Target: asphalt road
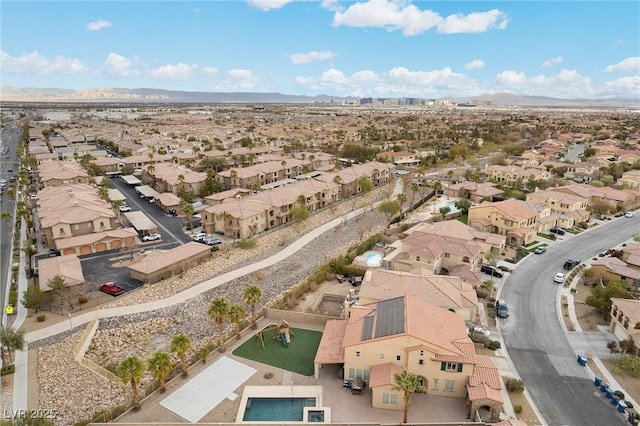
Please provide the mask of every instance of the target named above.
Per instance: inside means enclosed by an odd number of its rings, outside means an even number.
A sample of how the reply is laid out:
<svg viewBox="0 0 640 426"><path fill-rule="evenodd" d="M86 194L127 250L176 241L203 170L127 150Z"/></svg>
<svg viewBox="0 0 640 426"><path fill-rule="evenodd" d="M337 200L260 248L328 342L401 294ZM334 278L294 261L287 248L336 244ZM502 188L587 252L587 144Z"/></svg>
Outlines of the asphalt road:
<svg viewBox="0 0 640 426"><path fill-rule="evenodd" d="M500 295L509 305L511 317L499 320L508 354L547 424L552 425L625 425L623 418L594 385L586 369L577 363L576 355L562 327L558 296L561 287L552 280L556 272L563 272L563 264L566 259L580 259L584 262L640 233L640 214L632 218L619 218L577 235L568 234L549 246L545 254L539 255L533 254L522 260L513 274L508 277Z"/></svg>
<svg viewBox="0 0 640 426"><path fill-rule="evenodd" d="M7 302L7 288L9 284L9 271L11 260L11 246L13 218L15 217L15 201L6 193L11 183L9 180L10 176L18 176L18 168L17 147L19 138L22 133L22 128L16 127L11 124L7 124L2 130L2 146L8 148L8 151L1 156L0 169L0 177L7 180L5 191L1 196L0 209L2 213L7 212L11 213L11 221L0 219L0 302L3 310ZM13 174L8 172L9 168L13 170Z"/></svg>

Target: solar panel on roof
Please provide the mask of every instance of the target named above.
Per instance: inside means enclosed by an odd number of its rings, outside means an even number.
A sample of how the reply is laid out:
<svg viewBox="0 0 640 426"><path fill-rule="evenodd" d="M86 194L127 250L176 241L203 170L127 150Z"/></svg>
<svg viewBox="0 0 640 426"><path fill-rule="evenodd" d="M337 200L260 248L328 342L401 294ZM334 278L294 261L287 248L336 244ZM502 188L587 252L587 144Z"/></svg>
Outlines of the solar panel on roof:
<svg viewBox="0 0 640 426"><path fill-rule="evenodd" d="M404 297L381 301L377 303L376 315L375 332L374 336L375 338L399 334L405 332L404 325L405 312L404 311Z"/></svg>
<svg viewBox="0 0 640 426"><path fill-rule="evenodd" d="M373 316L368 316L363 318L363 326L362 331L361 340L368 340L372 338L373 338L373 334L374 318Z"/></svg>

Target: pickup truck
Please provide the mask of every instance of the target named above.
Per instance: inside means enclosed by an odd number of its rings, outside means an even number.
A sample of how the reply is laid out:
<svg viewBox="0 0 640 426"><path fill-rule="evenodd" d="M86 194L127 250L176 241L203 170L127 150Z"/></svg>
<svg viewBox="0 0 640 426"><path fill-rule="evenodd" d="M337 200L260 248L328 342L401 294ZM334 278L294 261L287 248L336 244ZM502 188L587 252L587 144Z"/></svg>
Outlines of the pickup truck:
<svg viewBox="0 0 640 426"><path fill-rule="evenodd" d="M500 318L508 318L509 316L509 312L508 307L506 303L503 299L499 299L496 303L496 309L497 317Z"/></svg>
<svg viewBox="0 0 640 426"><path fill-rule="evenodd" d="M566 260L563 266L563 269L567 270L571 270L572 269L576 266L580 264L580 260L568 259L570 260Z"/></svg>

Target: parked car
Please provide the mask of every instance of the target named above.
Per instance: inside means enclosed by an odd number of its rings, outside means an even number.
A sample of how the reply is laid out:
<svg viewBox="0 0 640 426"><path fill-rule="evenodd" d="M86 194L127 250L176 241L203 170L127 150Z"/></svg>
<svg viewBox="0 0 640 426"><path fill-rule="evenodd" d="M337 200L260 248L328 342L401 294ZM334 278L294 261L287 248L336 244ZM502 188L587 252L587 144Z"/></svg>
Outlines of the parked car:
<svg viewBox="0 0 640 426"><path fill-rule="evenodd" d="M145 235L142 240L146 242L151 241L153 241L161 239L161 234L159 233L155 233L153 234Z"/></svg>
<svg viewBox="0 0 640 426"><path fill-rule="evenodd" d="M54 249L49 249L48 254L49 257L54 257L61 256L61 254L60 250Z"/></svg>
<svg viewBox="0 0 640 426"><path fill-rule="evenodd" d="M634 217L633 213L629 212L627 212L623 215L625 216L623 217L630 218Z"/></svg>
<svg viewBox="0 0 640 426"><path fill-rule="evenodd" d="M204 238L202 242L208 245L217 245L222 244L222 240L220 238L212 236L207 236L209 237Z"/></svg>
<svg viewBox="0 0 640 426"><path fill-rule="evenodd" d="M481 269L479 270L484 273L498 278L502 278L503 276L503 272L489 265L482 265Z"/></svg>
<svg viewBox="0 0 640 426"><path fill-rule="evenodd" d="M131 207L127 205L123 205L119 207L119 211L122 212L128 212L132 211Z"/></svg>
<svg viewBox="0 0 640 426"><path fill-rule="evenodd" d="M103 292L113 296L117 296L125 292L124 288L118 285L113 282L108 282L101 285L100 285L99 289Z"/></svg>
<svg viewBox="0 0 640 426"><path fill-rule="evenodd" d="M542 253L546 252L546 247L542 246L537 248L536 248L534 252L536 254L544 254Z"/></svg>
<svg viewBox="0 0 640 426"><path fill-rule="evenodd" d="M556 273L556 274L553 279L554 282L557 283L561 284L564 282L565 278L566 275L563 273Z"/></svg>
<svg viewBox="0 0 640 426"><path fill-rule="evenodd" d="M552 228L551 227L550 232L560 236L565 235L566 231L560 228Z"/></svg>
<svg viewBox="0 0 640 426"><path fill-rule="evenodd" d="M209 238L209 234L203 233L197 233L193 238L194 240L198 242L203 242L208 236Z"/></svg>
<svg viewBox="0 0 640 426"><path fill-rule="evenodd" d="M566 260L563 266L563 269L568 270L570 270L574 267L580 264L580 260L569 259L567 260Z"/></svg>
<svg viewBox="0 0 640 426"><path fill-rule="evenodd" d="M498 318L508 318L509 316L509 311L508 307L506 303L503 299L500 299L496 301L496 314Z"/></svg>

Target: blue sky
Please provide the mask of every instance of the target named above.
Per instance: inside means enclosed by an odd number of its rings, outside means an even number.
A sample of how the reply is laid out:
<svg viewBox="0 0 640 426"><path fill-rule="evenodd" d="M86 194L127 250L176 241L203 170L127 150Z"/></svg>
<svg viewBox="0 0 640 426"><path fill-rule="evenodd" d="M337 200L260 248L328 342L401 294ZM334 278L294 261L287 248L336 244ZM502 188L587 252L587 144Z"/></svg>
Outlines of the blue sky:
<svg viewBox="0 0 640 426"><path fill-rule="evenodd" d="M2 0L0 4L1 44L0 51L1 85L23 87L83 89L109 87L218 92L279 92L284 94L377 97L464 97L503 92L515 94L564 98L640 98L640 1L510 1L484 2L384 0L338 1L243 0L223 1L46 1L42 2Z"/></svg>

